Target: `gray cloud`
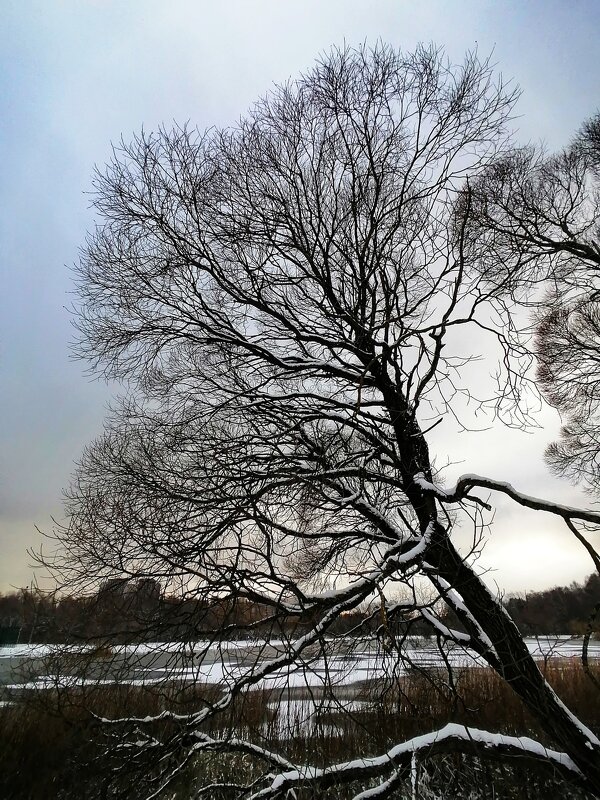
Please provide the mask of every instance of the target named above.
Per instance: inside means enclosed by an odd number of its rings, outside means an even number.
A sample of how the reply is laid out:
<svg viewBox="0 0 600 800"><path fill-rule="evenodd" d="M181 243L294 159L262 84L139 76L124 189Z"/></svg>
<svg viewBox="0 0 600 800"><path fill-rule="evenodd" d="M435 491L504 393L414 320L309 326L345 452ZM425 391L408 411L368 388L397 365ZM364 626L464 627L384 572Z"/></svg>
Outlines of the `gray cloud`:
<svg viewBox="0 0 600 800"><path fill-rule="evenodd" d="M33 524L49 529L51 515L60 514L61 491L84 444L100 431L109 390L83 375L84 366L69 359L71 266L92 220L87 196L94 163L102 164L109 156L111 142L145 128L187 119L201 127L231 123L274 82L293 77L332 45L381 39L410 50L419 41L437 41L456 60L476 45L483 56L492 51L499 68L524 88L517 125L521 139L546 139L552 148L565 143L583 119L597 109L600 72L596 43L600 9L596 3L520 2L413 2L346 0L229 0L219 8L209 2L51 2L5 2L0 35L0 70L2 181L0 185L0 260L2 272L0 323L0 411L3 425L0 464L0 587L28 582L30 575L25 549L39 541ZM499 506L499 527L484 556L499 566L498 581L510 589L582 578L590 567L557 527L539 516L523 523L505 503ZM548 415L548 427L533 438L503 435L482 447L482 438L441 434L436 446L455 461L457 450L464 461L455 471L487 471L502 479L508 477L527 491L573 499L577 493L547 476L542 460L543 448L557 429L557 418ZM527 569L528 551L538 553L538 570Z"/></svg>

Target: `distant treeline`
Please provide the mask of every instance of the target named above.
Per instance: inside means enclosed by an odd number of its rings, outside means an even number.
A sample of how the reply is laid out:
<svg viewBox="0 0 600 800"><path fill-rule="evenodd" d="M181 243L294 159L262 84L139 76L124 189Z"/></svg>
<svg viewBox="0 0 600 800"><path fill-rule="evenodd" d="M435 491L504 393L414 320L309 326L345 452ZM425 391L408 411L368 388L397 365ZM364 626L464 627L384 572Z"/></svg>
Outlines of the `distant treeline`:
<svg viewBox="0 0 600 800"><path fill-rule="evenodd" d="M556 587L545 591L533 592L517 597L512 597L505 602L506 608L524 635L565 634L584 635L590 623L594 631L600 630L600 576L593 574L583 584L573 583L567 587ZM597 618L593 618L597 612Z"/></svg>
<svg viewBox="0 0 600 800"><path fill-rule="evenodd" d="M64 596L27 589L0 595L0 645L20 643L53 643L109 637L115 641L187 641L216 633L224 638L271 634L295 636L316 622L309 617L272 620L270 608L245 600L228 601L217 599L211 602L190 597L165 594L158 582L152 579L106 581L94 595L83 597ZM600 630L600 611L596 621L592 619L600 603L600 577L594 574L584 582L509 598L505 602L506 607L524 635L563 634L584 634L592 620L593 630ZM342 614L332 628L331 633L346 634L380 631L382 635L403 633L426 634L431 631L424 623L400 617L391 620L376 608ZM448 614L448 624L454 627L457 622Z"/></svg>
<svg viewBox="0 0 600 800"><path fill-rule="evenodd" d="M214 635L224 639L245 638L262 635L295 637L313 627L316 620L310 616L275 617L269 607L243 599L225 600L217 598L210 602L191 597L164 594L159 583L153 579L127 580L108 580L94 595L85 597L63 596L26 589L0 596L0 644L75 642L108 637L115 642L158 641L190 641ZM381 628L384 617L386 630L382 635L399 632L397 624L408 625L408 621L394 621L390 624L379 608L374 610L345 613L338 618L329 630L336 634L351 634L356 628L361 634ZM425 624L410 622L411 632L425 633Z"/></svg>

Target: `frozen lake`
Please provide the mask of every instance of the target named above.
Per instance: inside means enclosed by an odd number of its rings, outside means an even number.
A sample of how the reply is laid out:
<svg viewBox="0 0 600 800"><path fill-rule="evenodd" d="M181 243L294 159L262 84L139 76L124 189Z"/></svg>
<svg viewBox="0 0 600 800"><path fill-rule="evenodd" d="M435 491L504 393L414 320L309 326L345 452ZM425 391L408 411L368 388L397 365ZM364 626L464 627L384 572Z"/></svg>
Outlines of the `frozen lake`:
<svg viewBox="0 0 600 800"><path fill-rule="evenodd" d="M334 687L340 690L340 696L352 697L354 688L390 674L400 675L412 668L444 668L444 661L434 641L421 637L411 637L403 645L401 663L397 653L388 652L374 639L342 639L326 643L327 655L306 653L302 668L276 665L287 649L281 641L259 642L246 641L232 642L157 643L138 645L117 645L98 651L86 646L16 645L0 648L0 683L4 697L27 690L95 684L111 684L150 685L171 682L194 682L225 687L258 671L269 670L251 688L271 690L291 690L309 687L316 690ZM556 658L577 659L581 658L582 638L567 636L526 638L528 649L537 659ZM455 669L485 665L482 659L467 649L453 645L444 652L448 664ZM589 659L600 659L600 641L591 641L589 648Z"/></svg>

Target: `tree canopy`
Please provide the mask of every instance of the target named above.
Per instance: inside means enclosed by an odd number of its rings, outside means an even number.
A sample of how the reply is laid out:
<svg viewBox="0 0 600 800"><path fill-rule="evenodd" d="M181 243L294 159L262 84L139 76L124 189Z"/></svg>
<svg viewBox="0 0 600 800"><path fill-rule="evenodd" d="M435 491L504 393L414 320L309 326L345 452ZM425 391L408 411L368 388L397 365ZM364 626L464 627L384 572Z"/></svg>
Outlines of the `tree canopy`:
<svg viewBox="0 0 600 800"><path fill-rule="evenodd" d="M593 191L579 171L591 162L582 144L552 159L511 145L511 115L517 92L473 53L455 66L433 47L406 54L382 46L332 51L300 78L270 92L233 128L202 133L187 127L140 135L115 149L113 161L95 179L98 226L88 239L78 271L80 352L100 374L123 382L128 391L108 419L105 433L85 451L69 492L67 525L56 532L59 546L51 568L69 586L96 592L99 582L117 578L151 579L185 595L219 601L251 601L269 609L270 631L254 630L265 646L219 698L188 714L164 711L177 732L157 740L149 719L125 717L112 725L130 747L160 753L152 791L167 784L189 760L206 752L244 753L256 767L238 785L209 787L234 797L281 798L300 787L358 786L352 797L391 796L413 762L453 750L547 764L571 782L600 793L600 742L559 700L536 666L516 626L455 539L455 530L471 526L474 552L492 516L487 492L502 492L521 505L557 515L580 537L582 524L598 525L600 514L531 498L495 478L467 474L452 488L442 488L443 472L430 452L427 433L439 423L470 427L475 411L498 424L525 426L532 422L537 391L532 366L537 354L543 391L560 405L561 386L571 381L552 353L558 311L548 305L548 293L571 285L579 311L583 272L598 255L597 230L584 213ZM388 688L398 682L410 623L401 636L385 634L394 619L426 622L444 651L453 645L468 648L513 687L552 745L452 726L349 764L313 763L235 734L208 735L206 722L226 718L238 698L283 668L301 672L333 652L330 633L339 617L369 603L382 618L382 632L373 639L390 660ZM531 306L541 309L537 349L531 345ZM286 628L281 651L266 659L268 641ZM482 350L494 365L490 379L474 366ZM440 614L446 605L460 622L460 630L448 628ZM325 671L322 692L336 693ZM289 635L289 618L297 619L297 634ZM569 189L581 179L581 195Z"/></svg>

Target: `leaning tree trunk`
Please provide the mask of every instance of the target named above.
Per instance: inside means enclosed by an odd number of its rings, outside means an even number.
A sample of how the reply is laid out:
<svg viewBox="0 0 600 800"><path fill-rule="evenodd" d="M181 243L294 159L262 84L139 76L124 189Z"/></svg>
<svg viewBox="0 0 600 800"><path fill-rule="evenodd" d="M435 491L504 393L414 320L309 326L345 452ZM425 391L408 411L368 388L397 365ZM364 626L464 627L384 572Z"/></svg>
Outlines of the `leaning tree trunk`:
<svg viewBox="0 0 600 800"><path fill-rule="evenodd" d="M589 787L596 795L600 796L600 742L559 699L538 668L519 631L499 600L493 596L481 579L454 548L448 532L437 520L436 498L422 489L413 479L420 473L430 480L432 475L427 442L414 417L408 413L407 404L401 393L384 379L382 389L394 426L402 458L403 488L418 518L423 534L434 522L434 532L425 559L432 577L438 576L459 593L468 612L460 618L475 642L487 636L493 646L493 653L483 644L481 652L491 666L515 691L540 727L573 761L581 771ZM477 628L486 636L482 638Z"/></svg>

